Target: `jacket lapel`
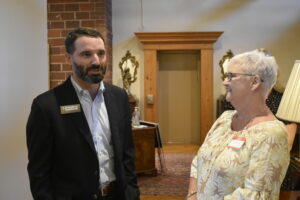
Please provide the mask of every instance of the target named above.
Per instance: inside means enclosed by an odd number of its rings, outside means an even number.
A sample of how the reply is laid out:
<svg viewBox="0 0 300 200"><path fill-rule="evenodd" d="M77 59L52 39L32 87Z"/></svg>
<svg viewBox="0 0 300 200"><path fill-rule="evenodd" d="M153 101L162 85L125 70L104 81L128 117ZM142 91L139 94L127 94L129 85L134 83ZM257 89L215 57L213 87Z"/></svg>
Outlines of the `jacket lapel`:
<svg viewBox="0 0 300 200"><path fill-rule="evenodd" d="M118 136L117 137L118 131L118 109L117 111L118 106L114 105L116 104L116 98L111 90L111 86L109 84L105 83L104 82L105 88L105 90L103 94L106 107L109 120L110 127L112 140L113 144L114 147L119 146L119 141L117 140Z"/></svg>
<svg viewBox="0 0 300 200"><path fill-rule="evenodd" d="M113 135L113 131L114 133L113 128L116 126L114 125L115 119L114 121L115 113L114 115L115 111L114 110L115 106L113 106L114 100L113 95L110 91L111 89L108 84L105 83L104 86L105 84L105 90L103 94L105 105L106 107L109 120L111 132L112 132Z"/></svg>
<svg viewBox="0 0 300 200"><path fill-rule="evenodd" d="M58 104L59 108L61 106L65 106L77 104L80 104L81 110L81 112L72 113L68 114L65 114L65 117L73 121L74 126L76 126L79 131L84 137L95 154L97 155L93 141L91 132L88 125L86 118L78 97L69 77L62 85L55 88L54 89Z"/></svg>

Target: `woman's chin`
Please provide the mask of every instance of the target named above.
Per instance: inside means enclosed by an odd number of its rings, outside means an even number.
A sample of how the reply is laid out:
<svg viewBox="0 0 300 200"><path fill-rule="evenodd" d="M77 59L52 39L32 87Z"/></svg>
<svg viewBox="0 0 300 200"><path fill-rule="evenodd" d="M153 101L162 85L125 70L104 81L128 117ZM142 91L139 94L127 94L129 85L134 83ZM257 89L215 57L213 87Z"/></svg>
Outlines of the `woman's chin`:
<svg viewBox="0 0 300 200"><path fill-rule="evenodd" d="M225 98L227 102L231 102L232 99L230 94L228 93L227 93Z"/></svg>

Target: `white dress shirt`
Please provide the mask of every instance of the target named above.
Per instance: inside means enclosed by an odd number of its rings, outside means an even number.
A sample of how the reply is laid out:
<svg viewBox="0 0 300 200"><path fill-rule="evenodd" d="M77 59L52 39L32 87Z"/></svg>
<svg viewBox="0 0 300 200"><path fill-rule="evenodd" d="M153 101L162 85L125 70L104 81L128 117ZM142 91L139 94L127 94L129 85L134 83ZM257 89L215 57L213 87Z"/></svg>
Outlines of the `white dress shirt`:
<svg viewBox="0 0 300 200"><path fill-rule="evenodd" d="M100 85L97 95L93 101L88 91L81 88L71 76L71 81L74 87L81 104L91 132L94 144L98 157L99 165L100 181L100 187L104 187L116 179L114 172L114 164L113 159L114 155L113 150L111 139L111 134L108 115L104 99L103 93L105 89L104 85L101 80Z"/></svg>

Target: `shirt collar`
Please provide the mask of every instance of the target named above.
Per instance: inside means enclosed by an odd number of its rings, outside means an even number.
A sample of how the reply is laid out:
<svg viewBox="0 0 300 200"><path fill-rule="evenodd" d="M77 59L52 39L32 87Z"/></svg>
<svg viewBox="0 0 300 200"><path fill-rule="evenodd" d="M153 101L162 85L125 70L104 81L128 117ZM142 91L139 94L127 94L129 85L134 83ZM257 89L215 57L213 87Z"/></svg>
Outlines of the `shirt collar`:
<svg viewBox="0 0 300 200"><path fill-rule="evenodd" d="M73 76L71 76L71 80L72 84L75 89L76 93L82 95L84 91L87 91L83 89L82 88L73 78ZM103 81L101 81L100 84L98 91L98 95L100 93L103 93L105 91L105 87Z"/></svg>

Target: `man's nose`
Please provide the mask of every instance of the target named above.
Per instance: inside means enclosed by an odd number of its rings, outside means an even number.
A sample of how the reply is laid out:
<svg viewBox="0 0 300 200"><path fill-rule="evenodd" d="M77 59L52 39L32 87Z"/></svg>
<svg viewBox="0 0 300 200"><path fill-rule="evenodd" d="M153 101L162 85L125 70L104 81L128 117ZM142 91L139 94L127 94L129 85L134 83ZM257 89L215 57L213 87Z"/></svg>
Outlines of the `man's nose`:
<svg viewBox="0 0 300 200"><path fill-rule="evenodd" d="M99 65L100 63L100 59L98 55L96 54L94 54L92 58L92 64Z"/></svg>

